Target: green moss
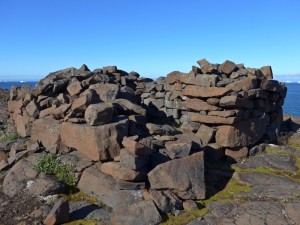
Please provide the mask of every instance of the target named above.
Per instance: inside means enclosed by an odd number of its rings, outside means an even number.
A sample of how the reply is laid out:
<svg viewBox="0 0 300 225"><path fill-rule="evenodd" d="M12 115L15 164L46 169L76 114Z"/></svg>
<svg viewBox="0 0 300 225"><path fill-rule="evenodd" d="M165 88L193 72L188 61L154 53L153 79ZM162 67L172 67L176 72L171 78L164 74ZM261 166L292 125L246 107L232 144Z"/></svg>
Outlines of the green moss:
<svg viewBox="0 0 300 225"><path fill-rule="evenodd" d="M296 137L297 136L292 136L288 139L287 146L294 149L298 152L300 153L300 136Z"/></svg>
<svg viewBox="0 0 300 225"><path fill-rule="evenodd" d="M99 224L99 221L95 220L74 220L76 221L67 222L69 223L64 223L64 225L95 225Z"/></svg>
<svg viewBox="0 0 300 225"><path fill-rule="evenodd" d="M226 185L224 189L218 192L207 199L199 202L205 205L207 205L208 203L215 202L222 202L235 201L235 198L236 194L242 193L244 192L248 192L251 190L251 186L249 184L245 183L239 181L232 177ZM208 186L207 191L210 192L215 192L212 187Z"/></svg>
<svg viewBox="0 0 300 225"><path fill-rule="evenodd" d="M60 194L59 197L63 197L68 200L71 201L82 201L84 200L91 204L99 204L100 202L95 198L90 196L83 192L76 192L78 193L71 194L65 195L67 194Z"/></svg>
<svg viewBox="0 0 300 225"><path fill-rule="evenodd" d="M285 155L289 155L291 154L281 149L282 148L278 146L270 147L272 146L268 146L267 148L266 146L265 152L268 154L276 154Z"/></svg>
<svg viewBox="0 0 300 225"><path fill-rule="evenodd" d="M161 225L185 225L189 222L199 217L203 217L208 211L208 209L206 208L201 208L203 209L195 210L185 210L183 215L176 216L169 214L164 218L164 222L161 223Z"/></svg>
<svg viewBox="0 0 300 225"><path fill-rule="evenodd" d="M7 134L1 137L0 138L0 143L11 141L19 138L20 137L18 133L16 132L15 132L11 134Z"/></svg>

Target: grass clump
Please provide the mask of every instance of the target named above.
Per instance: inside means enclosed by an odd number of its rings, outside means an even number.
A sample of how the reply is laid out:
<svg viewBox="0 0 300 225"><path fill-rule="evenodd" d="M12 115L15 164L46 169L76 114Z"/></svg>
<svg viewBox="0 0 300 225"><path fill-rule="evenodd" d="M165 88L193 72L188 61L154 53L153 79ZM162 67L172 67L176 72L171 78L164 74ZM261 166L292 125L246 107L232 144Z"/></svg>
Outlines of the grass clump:
<svg viewBox="0 0 300 225"><path fill-rule="evenodd" d="M63 224L65 225L95 225L99 224L99 221L95 220L86 220L82 219L80 220L76 220L66 223Z"/></svg>
<svg viewBox="0 0 300 225"><path fill-rule="evenodd" d="M163 220L165 221L160 224L163 225L185 225L191 221L199 217L203 217L208 211L208 209L206 208L201 208L203 209L195 210L185 210L185 214L177 216L175 216L171 214L167 214L166 218Z"/></svg>
<svg viewBox="0 0 300 225"><path fill-rule="evenodd" d="M75 168L71 165L62 163L55 154L47 154L40 159L35 162L34 168L37 172L41 173L42 172L46 174L53 175L60 181L70 186L74 186L76 184L75 173Z"/></svg>
<svg viewBox="0 0 300 225"><path fill-rule="evenodd" d="M15 132L11 134L7 134L1 137L0 139L0 143L11 141L19 138L20 137L18 133L16 132Z"/></svg>
<svg viewBox="0 0 300 225"><path fill-rule="evenodd" d="M63 197L69 201L82 201L84 200L91 204L99 204L100 202L95 198L90 196L83 192L76 192L78 193L71 194L65 195L67 194L60 194L59 197Z"/></svg>

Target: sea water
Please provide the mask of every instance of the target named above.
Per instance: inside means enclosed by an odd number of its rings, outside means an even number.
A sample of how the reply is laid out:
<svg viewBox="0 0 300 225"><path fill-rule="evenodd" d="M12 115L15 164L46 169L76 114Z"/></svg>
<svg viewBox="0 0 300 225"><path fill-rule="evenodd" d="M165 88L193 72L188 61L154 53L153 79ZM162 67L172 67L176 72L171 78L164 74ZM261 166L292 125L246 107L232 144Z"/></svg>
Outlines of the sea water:
<svg viewBox="0 0 300 225"><path fill-rule="evenodd" d="M288 89L287 96L284 103L283 110L285 114L289 114L297 116L300 116L300 83L286 83L286 85ZM0 88L9 89L12 87L10 86L22 86L26 84L32 85L31 86L33 89L37 82L1 82L0 80Z"/></svg>

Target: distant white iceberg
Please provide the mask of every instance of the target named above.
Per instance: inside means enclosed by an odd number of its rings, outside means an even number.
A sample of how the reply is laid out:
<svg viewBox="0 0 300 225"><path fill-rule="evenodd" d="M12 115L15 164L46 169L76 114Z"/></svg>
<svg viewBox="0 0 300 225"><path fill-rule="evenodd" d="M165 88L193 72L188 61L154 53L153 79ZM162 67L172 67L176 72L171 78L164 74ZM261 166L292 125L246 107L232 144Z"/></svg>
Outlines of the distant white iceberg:
<svg viewBox="0 0 300 225"><path fill-rule="evenodd" d="M286 81L286 83L291 83L291 81Z"/></svg>
<svg viewBox="0 0 300 225"><path fill-rule="evenodd" d="M27 81L22 81L21 79L20 83L25 83Z"/></svg>

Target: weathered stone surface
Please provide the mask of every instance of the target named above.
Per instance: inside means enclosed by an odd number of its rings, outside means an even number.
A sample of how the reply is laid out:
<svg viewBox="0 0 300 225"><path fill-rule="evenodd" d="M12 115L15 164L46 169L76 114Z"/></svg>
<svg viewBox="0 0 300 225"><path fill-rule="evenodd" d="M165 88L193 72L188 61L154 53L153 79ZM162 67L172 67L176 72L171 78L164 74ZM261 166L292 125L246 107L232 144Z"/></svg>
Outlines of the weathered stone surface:
<svg viewBox="0 0 300 225"><path fill-rule="evenodd" d="M209 65L210 63L205 59L200 59L202 60L198 60L197 62L201 68L202 68Z"/></svg>
<svg viewBox="0 0 300 225"><path fill-rule="evenodd" d="M128 151L134 154L141 156L149 155L153 153L153 150L150 148L141 143L136 141L129 137L124 137L122 143L122 144L126 149Z"/></svg>
<svg viewBox="0 0 300 225"><path fill-rule="evenodd" d="M89 89L92 89L96 91L102 101L107 102L105 101L110 101L110 102L116 99L118 99L117 98L119 94L119 85L115 84L94 84L89 87Z"/></svg>
<svg viewBox="0 0 300 225"><path fill-rule="evenodd" d="M275 80L262 80L260 86L261 89L264 90L274 92L279 92L279 93L283 91L283 89L279 82Z"/></svg>
<svg viewBox="0 0 300 225"><path fill-rule="evenodd" d="M183 208L183 204L181 200L174 194L171 191L167 190L161 191L155 190L151 190L151 191L143 193L145 200L153 200L155 204L159 210L160 211L164 213L172 213L174 214L176 210L182 210Z"/></svg>
<svg viewBox="0 0 300 225"><path fill-rule="evenodd" d="M222 73L230 75L228 74L230 74L234 71L238 69L237 65L234 62L227 60L221 65L220 66L220 71L221 69Z"/></svg>
<svg viewBox="0 0 300 225"><path fill-rule="evenodd" d="M191 73L185 74L184 73L180 75L180 82L186 84L195 84L196 82L196 78L194 73Z"/></svg>
<svg viewBox="0 0 300 225"><path fill-rule="evenodd" d="M119 190L118 185L117 187L117 182L114 178L109 175L102 173L95 165L84 170L79 182L78 186L80 190L95 197L106 205L113 208L113 209L125 207L132 204L139 202L143 200L142 192L139 190Z"/></svg>
<svg viewBox="0 0 300 225"><path fill-rule="evenodd" d="M81 92L82 89L81 84L76 78L72 78L72 79L67 88L68 93L72 96L73 96Z"/></svg>
<svg viewBox="0 0 300 225"><path fill-rule="evenodd" d="M192 200L187 200L183 202L183 208L186 210L197 210L198 208L196 202Z"/></svg>
<svg viewBox="0 0 300 225"><path fill-rule="evenodd" d="M196 75L195 79L195 83L192 83L198 85L196 86L207 87L216 87L216 85L219 79L219 76L215 75L205 74L200 74Z"/></svg>
<svg viewBox="0 0 300 225"><path fill-rule="evenodd" d="M203 150L205 153L205 160L210 161L216 161L222 159L225 155L224 149L219 145L215 143L211 143L206 146L204 146Z"/></svg>
<svg viewBox="0 0 300 225"><path fill-rule="evenodd" d="M90 104L92 104L99 103L100 101L99 97L95 91L93 90L87 90L78 98L72 103L72 107L71 108L74 112L78 113L79 112L84 112Z"/></svg>
<svg viewBox="0 0 300 225"><path fill-rule="evenodd" d="M204 87L198 88L200 87L192 85L188 85L183 89L182 94L188 96L204 98L216 97L220 97L230 92L230 90L226 88L212 87Z"/></svg>
<svg viewBox="0 0 300 225"><path fill-rule="evenodd" d="M148 106L152 106L153 108L153 106L157 108L157 109L161 109L164 105L164 100L162 99L148 98L144 100L144 104Z"/></svg>
<svg viewBox="0 0 300 225"><path fill-rule="evenodd" d="M88 106L85 112L85 113L84 117L87 123L92 126L96 126L106 124L111 122L113 117L113 107L111 103L100 103L96 104L93 104Z"/></svg>
<svg viewBox="0 0 300 225"><path fill-rule="evenodd" d="M205 199L205 192L204 169L204 156L203 152L199 152L187 157L182 158L173 160L159 165L148 174L149 181L152 189L168 189L172 191L182 199Z"/></svg>
<svg viewBox="0 0 300 225"><path fill-rule="evenodd" d="M111 73L116 73L118 71L117 66L106 66L102 68L102 70L104 74Z"/></svg>
<svg viewBox="0 0 300 225"><path fill-rule="evenodd" d="M197 111L205 110L212 111L219 110L220 108L216 106L211 105L207 103L206 102L199 99L187 99L186 102L186 107L187 109L191 109Z"/></svg>
<svg viewBox="0 0 300 225"><path fill-rule="evenodd" d="M32 100L26 107L26 111L28 114L30 116L34 118L37 118L39 113L39 109L37 104L35 100Z"/></svg>
<svg viewBox="0 0 300 225"><path fill-rule="evenodd" d="M225 155L235 160L246 158L248 156L248 152L249 152L247 147L241 147L243 148L232 150L230 149L226 149L225 151Z"/></svg>
<svg viewBox="0 0 300 225"><path fill-rule="evenodd" d="M180 158L188 156L190 152L192 146L192 142L188 140L183 139L179 139L175 141L169 141L165 143L166 153L171 159L178 158Z"/></svg>
<svg viewBox="0 0 300 225"><path fill-rule="evenodd" d="M113 105L115 110L122 115L123 114L127 114L131 115L132 114L136 114L144 116L146 115L146 110L142 107L129 101L125 99L117 99L113 101Z"/></svg>
<svg viewBox="0 0 300 225"><path fill-rule="evenodd" d="M172 71L174 72L169 73L166 78L166 83L170 84L174 84L176 82L180 80L181 72L177 71Z"/></svg>
<svg viewBox="0 0 300 225"><path fill-rule="evenodd" d="M76 149L89 158L96 161L103 160L112 159L119 154L121 147L120 145L123 137L128 135L128 120L123 120L109 124L97 126L90 126L86 124L75 124L68 122L62 123L61 128L61 140L64 145L68 147L71 147Z"/></svg>
<svg viewBox="0 0 300 225"><path fill-rule="evenodd" d="M148 164L149 162L149 156L139 156L130 152L125 149L122 149L120 152L120 163L124 166L130 169L134 170L138 170L142 168Z"/></svg>
<svg viewBox="0 0 300 225"><path fill-rule="evenodd" d="M89 71L90 73L90 70L86 64L84 64L79 68L79 71L85 72L83 71Z"/></svg>
<svg viewBox="0 0 300 225"><path fill-rule="evenodd" d="M258 87L258 80L255 78L248 78L244 79L231 83L226 86L226 88L236 91L249 91L250 89L254 89Z"/></svg>
<svg viewBox="0 0 300 225"><path fill-rule="evenodd" d="M196 136L200 138L202 145L202 146L206 146L206 145L214 140L216 132L216 129L209 127L203 124L202 123L196 134Z"/></svg>
<svg viewBox="0 0 300 225"><path fill-rule="evenodd" d="M111 220L111 224L114 225L133 225L148 224L155 225L159 224L162 220L161 216L157 210L155 205L153 201L149 200L147 201L143 201L129 206L129 207L116 210L112 215Z"/></svg>
<svg viewBox="0 0 300 225"><path fill-rule="evenodd" d="M222 146L227 147L238 147L249 146L250 144L254 144L262 138L266 130L268 124L268 120L269 120L268 116L262 116L264 117L250 119L246 121L241 121L237 123L233 126L219 126L216 135L216 143Z"/></svg>
<svg viewBox="0 0 300 225"><path fill-rule="evenodd" d="M197 113L189 112L187 114L190 120L192 121L196 121L201 123L210 124L233 124L239 121L239 118L237 117L231 117L223 118L225 117L216 116L202 115Z"/></svg>
<svg viewBox="0 0 300 225"><path fill-rule="evenodd" d="M241 108L252 109L254 106L253 101L249 99L241 98L240 98L237 96L225 96L221 98L219 104L221 107L228 108Z"/></svg>
<svg viewBox="0 0 300 225"><path fill-rule="evenodd" d="M237 116L235 115L239 114L239 111L237 110L229 110L225 111L212 111L208 112L209 117L210 116L214 116L225 117L225 118L230 117Z"/></svg>
<svg viewBox="0 0 300 225"><path fill-rule="evenodd" d="M107 163L103 163L101 167L101 171L106 174L110 175L115 178L122 180L129 181L139 180L143 180L147 177L146 176L145 172L138 172L132 169L130 169L122 165L121 163L117 162L105 162Z"/></svg>
<svg viewBox="0 0 300 225"><path fill-rule="evenodd" d="M54 149L58 148L58 147L60 143L60 138L61 126L59 122L59 121L49 118L43 118L41 119L35 120L32 125L31 138L31 140L36 141L40 141L42 144L46 149L47 150Z"/></svg>
<svg viewBox="0 0 300 225"><path fill-rule="evenodd" d="M24 115L23 116L19 114L13 114L13 120L16 127L16 129L19 135L23 137L29 136L31 132L31 121L30 123L29 118Z"/></svg>
<svg viewBox="0 0 300 225"><path fill-rule="evenodd" d="M61 224L69 222L70 218L69 213L69 202L63 198L60 198L55 204L48 215L44 221L44 224L46 225L50 225Z"/></svg>
<svg viewBox="0 0 300 225"><path fill-rule="evenodd" d="M273 74L271 66L264 66L260 68L260 70L262 74L264 79L271 80L273 79Z"/></svg>
<svg viewBox="0 0 300 225"><path fill-rule="evenodd" d="M168 108L177 109L184 110L188 109L186 107L186 102L175 100L173 101L165 101L165 106Z"/></svg>

